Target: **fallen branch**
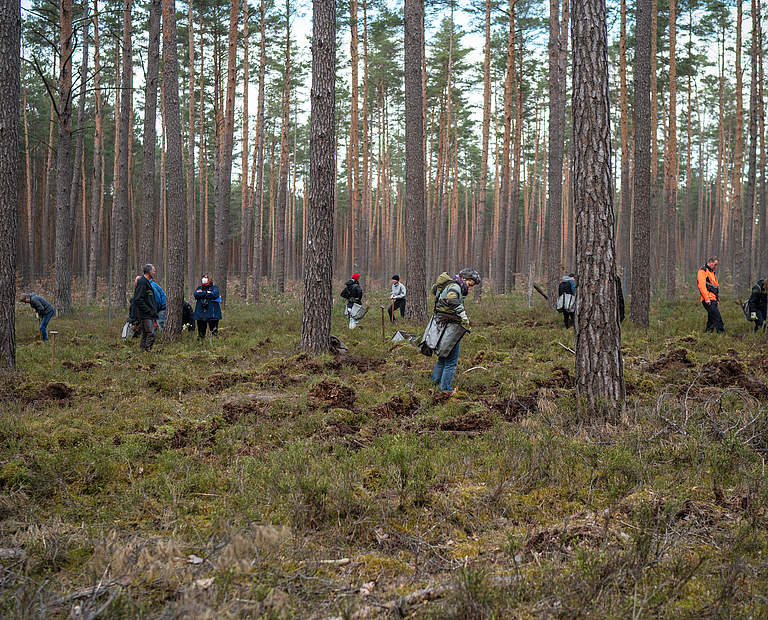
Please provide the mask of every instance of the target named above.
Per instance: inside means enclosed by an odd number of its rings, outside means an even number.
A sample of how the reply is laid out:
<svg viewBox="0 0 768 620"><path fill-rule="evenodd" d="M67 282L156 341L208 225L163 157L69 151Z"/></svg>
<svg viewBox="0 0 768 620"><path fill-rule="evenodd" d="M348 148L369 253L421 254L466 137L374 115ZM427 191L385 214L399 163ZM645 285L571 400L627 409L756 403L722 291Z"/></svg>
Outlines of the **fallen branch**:
<svg viewBox="0 0 768 620"><path fill-rule="evenodd" d="M118 579L91 587L83 588L61 597L47 602L43 607L54 607L66 604L78 599L89 597L94 598L106 593L113 588L124 585Z"/></svg>
<svg viewBox="0 0 768 620"><path fill-rule="evenodd" d="M548 297L546 293L535 283L534 282L533 287L545 300L548 300Z"/></svg>
<svg viewBox="0 0 768 620"><path fill-rule="evenodd" d="M557 344L563 348L570 352L574 355L576 355L576 351L558 341Z"/></svg>

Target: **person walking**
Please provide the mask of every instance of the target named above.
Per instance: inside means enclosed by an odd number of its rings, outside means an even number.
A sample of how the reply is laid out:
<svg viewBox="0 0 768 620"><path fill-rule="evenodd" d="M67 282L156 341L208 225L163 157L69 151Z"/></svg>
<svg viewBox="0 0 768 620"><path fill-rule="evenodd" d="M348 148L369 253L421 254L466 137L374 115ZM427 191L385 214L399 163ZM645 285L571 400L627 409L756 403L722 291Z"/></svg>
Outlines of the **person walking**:
<svg viewBox="0 0 768 620"><path fill-rule="evenodd" d="M143 268L143 275L138 278L133 295L134 317L139 322L141 333L140 349L146 352L151 351L155 338L155 324L158 317L157 302L151 282L155 274L155 267L151 264L146 264Z"/></svg>
<svg viewBox="0 0 768 620"><path fill-rule="evenodd" d="M33 293L23 293L19 299L21 303L28 303L36 313L37 317L40 321L39 328L41 335L43 341L47 341L48 337L47 326L55 314L55 309L46 299Z"/></svg>
<svg viewBox="0 0 768 620"><path fill-rule="evenodd" d="M438 322L460 322L466 330L470 331L470 323L463 302L470 289L481 282L481 277L475 269L465 268L452 277L445 271L440 275L432 288L432 292L435 298L435 317ZM453 394L452 381L457 367L460 350L460 339L447 356L439 357L433 369L431 380L444 394Z"/></svg>
<svg viewBox="0 0 768 620"><path fill-rule="evenodd" d="M400 281L399 275L392 275L391 303L388 312L391 322L395 322L394 314L399 308L402 319L405 315L406 297L406 288Z"/></svg>
<svg viewBox="0 0 768 620"><path fill-rule="evenodd" d="M345 287L341 293L341 297L347 300L345 312L345 316L349 317L349 329L355 329L358 323L359 319L352 316L352 309L355 304L362 305L363 290L359 282L360 277L360 273L353 273L351 279L345 282Z"/></svg>
<svg viewBox="0 0 768 620"><path fill-rule="evenodd" d="M719 309L719 284L716 272L719 262L718 257L711 257L704 266L699 269L697 273L697 283L700 294L701 302L707 313L707 321L705 329L705 333L715 331L718 333L724 333L724 324Z"/></svg>
<svg viewBox="0 0 768 620"><path fill-rule="evenodd" d="M563 314L564 327L567 329L574 326L575 322L575 317L576 301L575 297L576 293L576 283L574 273L563 276L559 284L558 289L557 310Z"/></svg>
<svg viewBox="0 0 768 620"><path fill-rule="evenodd" d="M157 323L162 331L164 328L167 311L167 295L160 285L153 279L151 285L155 294L156 302L157 302L158 316Z"/></svg>
<svg viewBox="0 0 768 620"><path fill-rule="evenodd" d="M213 336L218 335L218 326L219 322L222 318L221 307L221 299L218 287L213 282L208 274L203 274L201 278L201 283L194 292L194 297L196 301L194 316L197 326L199 340L204 339L208 328Z"/></svg>
<svg viewBox="0 0 768 620"><path fill-rule="evenodd" d="M748 303L748 310L750 314L750 320L755 321L754 331L757 332L759 328L763 326L768 315L768 293L766 279L761 279L752 287L751 294Z"/></svg>

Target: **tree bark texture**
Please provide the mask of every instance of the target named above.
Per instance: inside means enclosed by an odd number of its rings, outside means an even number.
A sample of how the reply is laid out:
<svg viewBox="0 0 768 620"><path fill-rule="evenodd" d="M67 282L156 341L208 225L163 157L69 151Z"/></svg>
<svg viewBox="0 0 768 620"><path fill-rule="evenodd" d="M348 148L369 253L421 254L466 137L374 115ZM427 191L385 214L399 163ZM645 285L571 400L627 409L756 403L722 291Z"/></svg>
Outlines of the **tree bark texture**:
<svg viewBox="0 0 768 620"><path fill-rule="evenodd" d="M331 331L334 215L335 203L335 143L336 5L335 0L313 0L312 69L310 143L309 206L304 262L304 310L302 320L301 349L313 353L322 353L329 350Z"/></svg>
<svg viewBox="0 0 768 620"><path fill-rule="evenodd" d="M669 0L669 84L670 84L667 138L665 142L666 147L665 164L665 182L664 203L666 214L664 229L667 242L665 266L666 292L667 301L674 301L676 294L676 268L678 220L676 206L677 202L678 184L677 120L676 101L676 0Z"/></svg>
<svg viewBox="0 0 768 620"><path fill-rule="evenodd" d="M100 81L101 77L101 72L99 50L98 9L98 0L94 0L94 85L95 107L95 121L93 155L93 168L91 198L90 229L90 241L88 267L88 299L92 301L96 298L97 284L97 269L101 243L101 229L99 215L101 209L103 193L103 146L104 140Z"/></svg>
<svg viewBox="0 0 768 620"><path fill-rule="evenodd" d="M274 275L278 293L284 293L285 289L286 269L286 219L288 200L289 136L290 122L290 66L291 62L290 51L290 0L286 0L286 28L285 87L283 95L283 113L281 129L280 152L280 169L278 187L277 207L275 211L275 222L273 222L273 231L275 235L275 271Z"/></svg>
<svg viewBox="0 0 768 620"><path fill-rule="evenodd" d="M196 135L195 105L194 34L193 0L188 0L188 90L188 113L189 131L187 171L187 251L186 255L187 269L187 285L191 287L196 275L197 255L195 243L195 215L196 211L195 188L195 157Z"/></svg>
<svg viewBox="0 0 768 620"><path fill-rule="evenodd" d="M409 319L417 321L425 321L427 317L426 298L426 222L424 176L423 120L422 100L423 6L421 0L405 0L404 15L404 55L406 146L406 247L407 285L412 292L409 296L406 312Z"/></svg>
<svg viewBox="0 0 768 620"><path fill-rule="evenodd" d="M16 269L16 246L18 230L17 207L19 198L18 189L19 118L21 85L20 80L20 51L21 27L20 4L18 0L0 0L0 82L3 86L0 90L0 219L4 224L3 233L0 237L0 367L10 369L15 368L16 354L15 325Z"/></svg>
<svg viewBox="0 0 768 620"><path fill-rule="evenodd" d="M182 152L181 123L179 88L179 74L175 0L163 0L162 5L164 105L163 114L166 148L165 168L166 176L166 204L168 235L168 271L166 279L167 305L167 315L164 333L171 337L181 333L184 292L184 280L186 267L185 224L185 203Z"/></svg>
<svg viewBox="0 0 768 620"><path fill-rule="evenodd" d="M577 275L578 286L576 332L576 356L577 396L593 410L598 409L615 415L622 406L625 395L620 329L617 319L617 292L615 278L614 216L611 165L610 110L605 0L583 0L573 4L572 36L573 40L573 100L574 198L576 211Z"/></svg>
<svg viewBox="0 0 768 620"><path fill-rule="evenodd" d="M631 264L631 218L632 200L630 172L630 161L628 104L626 43L626 0L621 0L620 33L620 104L621 118L620 122L621 142L620 195L620 215L619 264L626 289L633 279L628 277Z"/></svg>
<svg viewBox="0 0 768 620"><path fill-rule="evenodd" d="M73 50L72 5L71 0L62 0L60 4L60 70L58 84L58 138L56 176L56 219L54 305L60 314L68 314L72 312L71 289L72 236L72 206L70 202L70 191L72 182L73 162L71 149L72 135L72 54Z"/></svg>
<svg viewBox="0 0 768 620"><path fill-rule="evenodd" d="M745 263L742 283L746 284L745 293L751 285L752 271L752 265L753 225L755 221L756 174L757 158L758 122L757 80L758 76L758 65L757 61L758 47L759 21L760 17L757 13L756 0L752 0L751 5L752 27L750 61L751 73L749 115L749 135L748 172L743 210L746 215L746 225L744 229L744 245L747 255ZM763 237L760 242L765 243L766 241Z"/></svg>
<svg viewBox="0 0 768 620"><path fill-rule="evenodd" d="M149 7L149 33L147 65L145 88L145 99L142 165L141 222L141 238L140 263L153 262L158 259L154 255L154 240L157 217L157 209L154 199L155 171L156 123L158 84L160 28L162 9L161 0L150 0Z"/></svg>
<svg viewBox="0 0 768 620"><path fill-rule="evenodd" d="M477 225L474 234L474 249L473 258L474 268L479 270L484 277L488 276L484 259L485 253L486 206L488 175L488 153L490 133L491 101L491 0L485 0L485 41L483 71L483 109L482 132L482 145L477 214ZM479 302L482 296L482 282L474 288L474 299Z"/></svg>

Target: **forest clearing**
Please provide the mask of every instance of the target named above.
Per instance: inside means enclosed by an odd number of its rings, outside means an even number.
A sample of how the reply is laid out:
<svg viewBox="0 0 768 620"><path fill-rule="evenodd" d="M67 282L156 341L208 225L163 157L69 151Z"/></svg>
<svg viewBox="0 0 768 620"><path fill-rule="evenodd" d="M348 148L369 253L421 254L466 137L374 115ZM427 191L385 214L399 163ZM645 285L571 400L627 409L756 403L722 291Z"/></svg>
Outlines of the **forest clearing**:
<svg viewBox="0 0 768 620"><path fill-rule="evenodd" d="M765 441L768 430L768 358L763 341L731 300L723 304L727 335L702 334L703 311L689 293L677 303L653 306L649 331L625 322L622 341L628 395L624 413L614 419L578 415L574 395L574 368L573 335L541 301L530 310L522 294L484 294L482 304L466 303L473 320L456 377L457 394L444 400L429 386L431 361L410 344L382 339L376 297L370 314L351 332L336 303L332 330L350 349L345 355L309 357L298 349L301 301L290 292L259 307L232 304L216 340L199 343L192 333L140 356L136 341L125 343L104 322L104 308L86 307L76 320L59 318L56 369L50 371L50 347L38 342L31 314L19 316L19 370L0 396L0 466L1 615L17 617L93 617L173 617L362 618L405 615L422 618L547 617L764 617L767 612ZM407 322L396 326L416 333L421 327Z"/></svg>

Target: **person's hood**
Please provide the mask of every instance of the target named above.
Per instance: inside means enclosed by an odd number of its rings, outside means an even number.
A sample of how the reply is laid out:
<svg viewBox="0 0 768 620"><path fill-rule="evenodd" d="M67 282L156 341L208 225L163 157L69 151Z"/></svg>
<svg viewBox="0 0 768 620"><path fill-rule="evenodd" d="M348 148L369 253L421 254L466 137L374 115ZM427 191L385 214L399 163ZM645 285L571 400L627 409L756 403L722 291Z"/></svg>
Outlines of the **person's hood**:
<svg viewBox="0 0 768 620"><path fill-rule="evenodd" d="M345 286L349 287L352 286L356 284L356 280L352 279L350 279L345 282Z"/></svg>
<svg viewBox="0 0 768 620"><path fill-rule="evenodd" d="M447 285L453 282L453 278L446 272L442 272L438 277L436 281L436 287L440 290L444 288Z"/></svg>
<svg viewBox="0 0 768 620"><path fill-rule="evenodd" d="M570 276L566 275L564 275L561 280L563 282L569 282L573 279Z"/></svg>

